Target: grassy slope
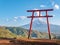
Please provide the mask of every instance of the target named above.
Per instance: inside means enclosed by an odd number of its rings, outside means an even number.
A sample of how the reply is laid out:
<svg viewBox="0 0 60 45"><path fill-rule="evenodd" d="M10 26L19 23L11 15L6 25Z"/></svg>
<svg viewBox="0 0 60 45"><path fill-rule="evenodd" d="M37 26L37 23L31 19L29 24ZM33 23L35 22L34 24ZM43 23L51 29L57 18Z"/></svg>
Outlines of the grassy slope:
<svg viewBox="0 0 60 45"><path fill-rule="evenodd" d="M12 38L16 37L16 35L12 33L12 32L7 29L3 28L5 27L0 27L0 37L3 37Z"/></svg>
<svg viewBox="0 0 60 45"><path fill-rule="evenodd" d="M20 27L6 27L6 29L8 29L13 33L18 35L18 38L20 36L24 38L28 36L28 30ZM48 40L49 37L47 33L38 32L37 30L35 31L36 30L32 31L31 38L41 38L39 39L47 38ZM55 35L53 34L50 35L52 36L50 37L55 38Z"/></svg>
<svg viewBox="0 0 60 45"><path fill-rule="evenodd" d="M28 30L20 27L0 27L0 37L5 37L12 38L16 37L17 38L27 38L28 34ZM48 34L46 33L44 33L36 31L32 31L31 38L37 38L41 39L44 38L48 38ZM52 35L52 39L53 38L56 36Z"/></svg>

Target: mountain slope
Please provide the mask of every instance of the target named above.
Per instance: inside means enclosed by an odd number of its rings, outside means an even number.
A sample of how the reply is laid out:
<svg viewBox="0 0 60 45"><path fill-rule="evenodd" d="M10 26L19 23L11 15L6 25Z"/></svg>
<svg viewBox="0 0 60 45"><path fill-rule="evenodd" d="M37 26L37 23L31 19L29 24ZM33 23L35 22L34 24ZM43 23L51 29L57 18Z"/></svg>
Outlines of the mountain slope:
<svg viewBox="0 0 60 45"><path fill-rule="evenodd" d="M35 20L32 25L32 29L35 30L37 30L41 32L47 32L48 28L47 30L47 24L44 22L39 20ZM50 28L51 32L56 33L56 34L59 33L60 35L60 29L59 31L60 27L59 25L56 25L50 24ZM28 29L30 28L30 24L29 24L22 26L23 28Z"/></svg>
<svg viewBox="0 0 60 45"><path fill-rule="evenodd" d="M5 27L5 29L7 29L13 33L19 36L26 37L27 37L27 30L23 28L19 27Z"/></svg>
<svg viewBox="0 0 60 45"><path fill-rule="evenodd" d="M0 27L0 37L11 38L27 38L28 36L28 30L20 27ZM47 38L48 40L49 37L47 33L44 33L37 31L32 30L31 37L32 38L33 38L46 39ZM52 36L50 37L55 38L55 35L53 34L50 35Z"/></svg>
<svg viewBox="0 0 60 45"><path fill-rule="evenodd" d="M20 27L6 27L6 29L8 29L13 33L18 35L18 37L21 36L24 38L27 38L28 36L28 30ZM32 31L31 38L42 38L40 39L44 38L47 38L48 40L49 37L47 33L43 33L38 31ZM51 34L52 38L55 38L55 35L53 34Z"/></svg>
<svg viewBox="0 0 60 45"><path fill-rule="evenodd" d="M4 28L6 27L0 27L0 37L11 38L17 37L16 36L16 35L12 33L12 32L7 29Z"/></svg>

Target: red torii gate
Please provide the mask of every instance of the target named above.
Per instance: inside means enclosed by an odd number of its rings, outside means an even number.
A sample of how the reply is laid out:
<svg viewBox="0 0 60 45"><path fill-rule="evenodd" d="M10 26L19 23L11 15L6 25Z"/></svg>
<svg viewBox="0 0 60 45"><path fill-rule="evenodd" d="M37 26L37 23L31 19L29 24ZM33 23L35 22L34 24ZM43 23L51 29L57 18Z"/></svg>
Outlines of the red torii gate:
<svg viewBox="0 0 60 45"><path fill-rule="evenodd" d="M51 39L50 28L48 19L49 17L53 17L54 16L49 16L47 12L49 11L53 11L53 9L45 9L43 10L27 10L27 12L32 12L32 16L28 16L27 18L31 18L30 27L29 33L28 36L28 40L30 37L32 28L32 24L33 18L47 18L47 23L48 29L49 39ZM46 16L42 16L40 15L41 13L42 12L45 11L46 12ZM39 16L34 16L34 12L39 12Z"/></svg>

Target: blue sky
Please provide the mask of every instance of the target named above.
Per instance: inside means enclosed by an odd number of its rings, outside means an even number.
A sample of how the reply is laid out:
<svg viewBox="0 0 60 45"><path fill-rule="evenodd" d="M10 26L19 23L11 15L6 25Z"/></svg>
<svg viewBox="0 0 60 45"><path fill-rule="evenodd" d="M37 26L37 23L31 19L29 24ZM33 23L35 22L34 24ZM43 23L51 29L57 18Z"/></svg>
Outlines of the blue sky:
<svg viewBox="0 0 60 45"><path fill-rule="evenodd" d="M30 22L30 19L27 19L26 16L30 16L32 14L26 11L28 10L37 9L47 9L51 8L55 10L49 13L49 14L53 15L53 18L49 19L49 20L51 24L60 25L60 14L59 16L60 12L60 0L0 0L0 26L19 26L27 24ZM41 20L45 21L42 19L41 19Z"/></svg>

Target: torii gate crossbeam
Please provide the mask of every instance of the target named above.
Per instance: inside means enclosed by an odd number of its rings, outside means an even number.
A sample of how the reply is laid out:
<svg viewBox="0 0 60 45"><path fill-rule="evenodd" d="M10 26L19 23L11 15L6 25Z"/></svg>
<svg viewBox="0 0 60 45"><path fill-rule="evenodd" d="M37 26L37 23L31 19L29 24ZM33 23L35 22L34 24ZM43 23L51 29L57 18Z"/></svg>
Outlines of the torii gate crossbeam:
<svg viewBox="0 0 60 45"><path fill-rule="evenodd" d="M28 39L29 39L31 34L32 28L33 17L34 18L47 18L47 25L48 29L49 39L51 39L50 28L49 22L48 19L49 17L53 17L54 16L49 16L47 12L49 11L53 11L53 9L45 9L43 10L27 10L27 12L32 12L32 16L28 16L27 18L31 18L30 27L29 34L28 35ZM40 12L42 12L45 11L46 12L46 16L42 16L41 17ZM34 16L34 12L39 12L39 16Z"/></svg>

